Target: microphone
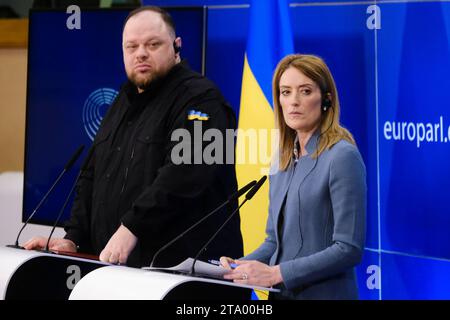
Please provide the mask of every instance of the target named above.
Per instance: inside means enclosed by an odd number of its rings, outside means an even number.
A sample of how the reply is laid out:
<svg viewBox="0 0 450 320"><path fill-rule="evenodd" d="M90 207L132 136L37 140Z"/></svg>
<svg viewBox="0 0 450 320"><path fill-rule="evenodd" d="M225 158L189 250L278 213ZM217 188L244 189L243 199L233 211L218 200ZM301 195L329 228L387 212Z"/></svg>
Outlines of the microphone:
<svg viewBox="0 0 450 320"><path fill-rule="evenodd" d="M64 168L50 188L35 208L23 225L18 234L14 245L9 245L6 247L18 248L22 248L19 244L19 239L22 232L32 218L40 208L45 201L46 201L50 194L61 179L68 170L70 170L73 165L81 154L84 148L84 145L81 145L73 155L64 167Z"/></svg>
<svg viewBox="0 0 450 320"><path fill-rule="evenodd" d="M232 201L238 198L244 194L251 188L255 185L256 185L256 181L254 180L249 183L236 192L229 196L227 200L211 212L205 216L197 222L183 232L167 243L167 244L162 247L155 253L151 262L150 267L153 267L155 261L157 256L164 250L175 242L197 226L206 219L218 211L226 205Z"/></svg>
<svg viewBox="0 0 450 320"><path fill-rule="evenodd" d="M46 244L44 251L49 252L49 244L52 236L55 230L57 225L61 218L63 213L67 206L72 195L81 176L92 156L94 148L91 148L90 153L89 151L88 155L84 161L84 164L80 170L64 203L56 219L48 238Z"/></svg>
<svg viewBox="0 0 450 320"><path fill-rule="evenodd" d="M248 193L246 192L256 184L256 180L253 180L239 190L234 193L233 194L229 196L228 201L231 201L235 199L240 198L243 194Z"/></svg>
<svg viewBox="0 0 450 320"><path fill-rule="evenodd" d="M251 200L256 193L261 187L263 185L267 178L267 176L263 176L253 187L250 191L246 194L245 199L239 207L235 210L232 213L227 219L214 234L210 238L202 248L200 249L195 257L191 267L190 275L194 275L195 273L195 264L198 259L200 255L215 238L231 219L247 201Z"/></svg>
<svg viewBox="0 0 450 320"><path fill-rule="evenodd" d="M251 200L252 198L261 187L264 183L266 181L267 177L265 174L256 184L245 196L246 200Z"/></svg>

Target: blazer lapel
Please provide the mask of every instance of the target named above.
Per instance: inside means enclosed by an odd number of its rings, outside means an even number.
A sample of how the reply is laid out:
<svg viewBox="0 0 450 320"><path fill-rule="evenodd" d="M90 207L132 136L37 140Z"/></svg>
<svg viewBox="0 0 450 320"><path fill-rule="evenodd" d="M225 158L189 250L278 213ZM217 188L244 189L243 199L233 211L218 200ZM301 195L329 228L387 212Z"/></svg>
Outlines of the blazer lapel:
<svg viewBox="0 0 450 320"><path fill-rule="evenodd" d="M270 198L273 215L273 220L276 234L278 240L278 222L281 209L294 173L294 168L292 165L285 171L281 171L272 179L273 183L271 185L271 196Z"/></svg>
<svg viewBox="0 0 450 320"><path fill-rule="evenodd" d="M286 190L283 189L283 199L287 196L286 200L283 232L283 236L281 240L281 245L283 246L282 255L282 260L284 261L294 259L302 248L303 242L300 223L300 200L298 190L306 178L314 168L317 159L313 159L312 156L316 149L319 134L315 133L308 142L306 147L308 155L301 157L297 162L295 169L291 169L293 173L289 182L290 183L286 183ZM277 223L282 203L282 200L278 210Z"/></svg>
<svg viewBox="0 0 450 320"><path fill-rule="evenodd" d="M317 162L317 158L312 158L317 148L319 134L317 130L311 137L308 142L305 148L309 154L300 158L297 163L297 168L294 180L296 184L295 186L297 191L303 182L306 177L310 174Z"/></svg>

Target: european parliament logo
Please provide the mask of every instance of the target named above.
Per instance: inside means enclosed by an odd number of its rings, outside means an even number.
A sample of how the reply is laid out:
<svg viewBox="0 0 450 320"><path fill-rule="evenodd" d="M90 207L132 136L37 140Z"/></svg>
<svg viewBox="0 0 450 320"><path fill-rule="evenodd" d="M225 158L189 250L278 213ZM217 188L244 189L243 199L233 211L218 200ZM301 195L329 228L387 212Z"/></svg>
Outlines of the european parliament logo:
<svg viewBox="0 0 450 320"><path fill-rule="evenodd" d="M83 109L82 118L84 127L87 134L92 142L99 128L104 115L109 107L117 96L119 94L116 90L108 88L100 88L91 93L86 100Z"/></svg>

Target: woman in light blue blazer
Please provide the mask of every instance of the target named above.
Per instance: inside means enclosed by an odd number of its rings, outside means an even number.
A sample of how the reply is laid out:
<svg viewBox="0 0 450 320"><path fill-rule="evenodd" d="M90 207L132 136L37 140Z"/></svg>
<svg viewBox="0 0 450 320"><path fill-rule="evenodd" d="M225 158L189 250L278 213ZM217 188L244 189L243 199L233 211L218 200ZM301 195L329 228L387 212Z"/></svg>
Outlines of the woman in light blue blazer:
<svg viewBox="0 0 450 320"><path fill-rule="evenodd" d="M254 252L238 260L222 257L220 263L231 271L224 276L238 283L279 288L281 292L270 296L274 299L358 299L358 293L354 268L361 261L365 238L366 192L366 177L364 164L351 133L340 125L338 96L333 77L323 60L316 56L295 54L287 56L278 64L273 80L273 95L276 126L280 131L279 171L270 177L270 201L265 240ZM237 267L231 270L230 263L236 263Z"/></svg>

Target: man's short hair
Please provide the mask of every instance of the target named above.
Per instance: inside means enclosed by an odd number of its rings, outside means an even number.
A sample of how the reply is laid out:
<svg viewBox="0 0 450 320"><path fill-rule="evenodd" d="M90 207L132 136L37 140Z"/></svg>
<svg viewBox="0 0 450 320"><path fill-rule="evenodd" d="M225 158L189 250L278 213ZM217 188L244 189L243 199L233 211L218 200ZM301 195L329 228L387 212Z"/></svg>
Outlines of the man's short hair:
<svg viewBox="0 0 450 320"><path fill-rule="evenodd" d="M126 18L123 25L123 31L124 29L126 24L130 18L136 15L141 12L148 11L159 13L162 19L165 23L171 32L172 30L174 35L176 35L176 29L174 21L170 14L165 10L159 7L155 6L142 6L130 12Z"/></svg>

